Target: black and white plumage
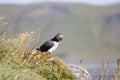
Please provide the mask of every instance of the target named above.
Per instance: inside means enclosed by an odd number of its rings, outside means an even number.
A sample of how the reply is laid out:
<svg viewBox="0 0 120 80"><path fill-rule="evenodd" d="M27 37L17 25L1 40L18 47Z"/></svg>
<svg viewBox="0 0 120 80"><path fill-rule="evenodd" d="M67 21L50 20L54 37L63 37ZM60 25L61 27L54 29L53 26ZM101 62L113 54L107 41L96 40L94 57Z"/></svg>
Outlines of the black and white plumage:
<svg viewBox="0 0 120 80"><path fill-rule="evenodd" d="M50 55L58 46L60 41L62 41L63 37L64 36L60 33L59 32L56 36L48 41L47 41L43 44L40 46L41 47L36 49L42 52L48 52Z"/></svg>

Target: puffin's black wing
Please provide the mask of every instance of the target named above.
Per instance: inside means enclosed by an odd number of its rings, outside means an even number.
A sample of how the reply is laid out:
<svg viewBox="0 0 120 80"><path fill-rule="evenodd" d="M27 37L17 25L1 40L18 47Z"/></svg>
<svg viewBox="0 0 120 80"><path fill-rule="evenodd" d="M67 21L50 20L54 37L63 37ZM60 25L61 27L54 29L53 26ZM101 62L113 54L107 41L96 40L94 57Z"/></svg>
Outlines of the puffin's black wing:
<svg viewBox="0 0 120 80"><path fill-rule="evenodd" d="M40 47L40 51L43 52L47 52L50 48L54 46L54 42L52 41L47 41L42 45Z"/></svg>

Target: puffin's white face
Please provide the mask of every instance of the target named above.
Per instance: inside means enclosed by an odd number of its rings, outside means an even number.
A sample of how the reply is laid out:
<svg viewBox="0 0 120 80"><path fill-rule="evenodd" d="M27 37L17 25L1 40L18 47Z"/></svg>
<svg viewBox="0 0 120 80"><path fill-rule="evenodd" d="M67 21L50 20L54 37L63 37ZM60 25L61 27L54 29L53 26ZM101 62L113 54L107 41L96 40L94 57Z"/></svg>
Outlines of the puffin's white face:
<svg viewBox="0 0 120 80"><path fill-rule="evenodd" d="M56 38L60 41L64 40L63 39L63 35L60 33L59 32L56 36Z"/></svg>

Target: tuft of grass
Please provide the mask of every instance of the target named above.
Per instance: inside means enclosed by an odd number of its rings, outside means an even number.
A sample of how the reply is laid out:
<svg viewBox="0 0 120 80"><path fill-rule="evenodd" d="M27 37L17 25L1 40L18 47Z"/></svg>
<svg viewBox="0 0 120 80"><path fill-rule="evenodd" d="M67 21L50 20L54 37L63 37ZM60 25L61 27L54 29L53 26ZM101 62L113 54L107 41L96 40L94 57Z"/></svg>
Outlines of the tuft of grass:
<svg viewBox="0 0 120 80"><path fill-rule="evenodd" d="M105 76L105 80L108 80L108 77L110 69L110 61L112 48L109 48L108 53L108 57L107 64L107 68Z"/></svg>
<svg viewBox="0 0 120 80"><path fill-rule="evenodd" d="M114 76L113 80L119 80L119 72L117 70L115 73L114 71Z"/></svg>
<svg viewBox="0 0 120 80"><path fill-rule="evenodd" d="M68 66L60 59L56 57L49 55L46 53L42 53L38 51L34 50L27 50L27 47L30 42L31 38L32 38L30 34L26 32L16 36L17 37L6 39L1 37L0 40L0 72L0 80L76 80L76 78L73 74L71 70L70 71Z"/></svg>
<svg viewBox="0 0 120 80"><path fill-rule="evenodd" d="M101 69L100 74L98 78L98 80L109 80L108 75L109 77L110 67L111 65L110 64L111 54L112 48L109 48L108 50L108 54L107 65L106 72L105 72L104 71L105 67L104 69L105 65L105 62L103 58ZM116 78L116 74L114 74L114 79L115 77ZM104 72L105 74L105 75L104 77ZM115 79L115 80L116 80L116 79Z"/></svg>
<svg viewBox="0 0 120 80"><path fill-rule="evenodd" d="M118 69L116 70L120 71L120 56L117 60L117 65Z"/></svg>
<svg viewBox="0 0 120 80"><path fill-rule="evenodd" d="M100 74L98 78L98 80L104 80L104 70L105 64L105 60L103 58L102 63L100 71Z"/></svg>

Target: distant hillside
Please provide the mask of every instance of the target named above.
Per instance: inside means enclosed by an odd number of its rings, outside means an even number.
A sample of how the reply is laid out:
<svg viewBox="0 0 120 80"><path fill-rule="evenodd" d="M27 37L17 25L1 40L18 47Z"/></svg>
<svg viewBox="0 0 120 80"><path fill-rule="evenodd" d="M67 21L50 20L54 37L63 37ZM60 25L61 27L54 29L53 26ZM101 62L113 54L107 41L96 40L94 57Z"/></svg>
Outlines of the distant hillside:
<svg viewBox="0 0 120 80"><path fill-rule="evenodd" d="M46 40L50 39L52 37L57 33L60 32L64 35L64 39L63 41L58 48L54 53L65 53L69 55L67 56L73 56L75 53L78 57L89 58L97 58L95 59L106 57L107 55L107 49L113 45L112 58L115 58L119 56L120 48L120 35L119 37L120 31L120 7L118 3L118 5L108 6L92 6L80 4L51 3L39 3L37 4L33 4L20 6L14 5L0 5L0 16L5 16L9 24L8 31L9 35L28 31L28 32L33 31L37 32L40 27L41 31L41 42L40 44Z"/></svg>

